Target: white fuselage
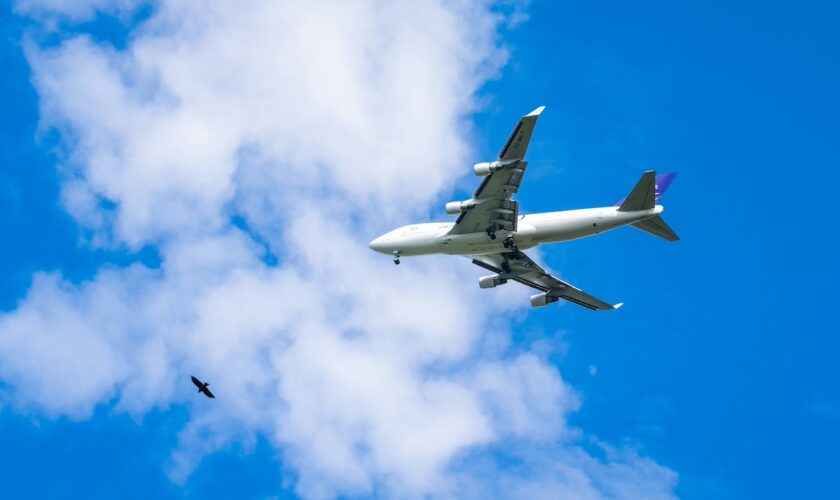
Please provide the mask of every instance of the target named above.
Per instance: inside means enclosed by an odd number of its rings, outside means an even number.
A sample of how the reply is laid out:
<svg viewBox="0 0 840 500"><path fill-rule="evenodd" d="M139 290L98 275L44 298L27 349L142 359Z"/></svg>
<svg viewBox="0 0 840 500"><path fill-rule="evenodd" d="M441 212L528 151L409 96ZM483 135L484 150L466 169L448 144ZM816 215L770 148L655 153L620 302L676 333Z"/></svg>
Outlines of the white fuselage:
<svg viewBox="0 0 840 500"><path fill-rule="evenodd" d="M523 250L545 243L551 243L579 239L615 229L619 227L637 222L661 213L664 209L660 204L651 209L631 212L618 211L618 207L605 207L533 214L519 216L517 231L498 231L496 239L491 239L486 232L459 234L449 234L455 222L424 223L409 225L398 228L375 239L370 244L370 248L380 253L410 256L433 254L476 255L509 251L503 244L504 239L509 236L513 237L518 249Z"/></svg>

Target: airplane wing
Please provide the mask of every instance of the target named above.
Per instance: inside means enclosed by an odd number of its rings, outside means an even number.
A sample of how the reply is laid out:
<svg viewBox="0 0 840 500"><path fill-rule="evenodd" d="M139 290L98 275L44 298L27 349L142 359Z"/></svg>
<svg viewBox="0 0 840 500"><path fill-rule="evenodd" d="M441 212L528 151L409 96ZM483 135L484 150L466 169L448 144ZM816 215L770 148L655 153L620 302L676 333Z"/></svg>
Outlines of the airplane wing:
<svg viewBox="0 0 840 500"><path fill-rule="evenodd" d="M519 189L527 164L524 159L536 122L544 107L542 106L521 118L503 147L496 162L488 165L491 172L483 178L482 182L475 192L471 201L472 209L461 213L450 233L459 234L485 231L491 227L495 229L515 231L517 226L519 204L511 198Z"/></svg>
<svg viewBox="0 0 840 500"><path fill-rule="evenodd" d="M518 282L546 293L553 298L561 298L592 310L610 310L619 308L622 304L611 305L586 293L570 284L552 276L521 251L514 250L509 252L471 256L472 262L481 267L500 274L501 276Z"/></svg>

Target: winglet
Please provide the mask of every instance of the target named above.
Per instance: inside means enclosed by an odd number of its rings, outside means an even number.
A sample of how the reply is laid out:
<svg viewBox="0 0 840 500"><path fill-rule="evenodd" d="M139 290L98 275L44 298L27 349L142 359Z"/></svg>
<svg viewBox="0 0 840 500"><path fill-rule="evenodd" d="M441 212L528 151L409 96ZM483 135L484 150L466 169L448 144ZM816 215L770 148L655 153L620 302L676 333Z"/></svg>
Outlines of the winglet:
<svg viewBox="0 0 840 500"><path fill-rule="evenodd" d="M545 108L545 106L540 106L527 115L525 115L529 117L532 116L538 116L542 113Z"/></svg>
<svg viewBox="0 0 840 500"><path fill-rule="evenodd" d="M621 308L624 304L623 301L622 303L618 303L614 305L613 304L613 309L617 309Z"/></svg>

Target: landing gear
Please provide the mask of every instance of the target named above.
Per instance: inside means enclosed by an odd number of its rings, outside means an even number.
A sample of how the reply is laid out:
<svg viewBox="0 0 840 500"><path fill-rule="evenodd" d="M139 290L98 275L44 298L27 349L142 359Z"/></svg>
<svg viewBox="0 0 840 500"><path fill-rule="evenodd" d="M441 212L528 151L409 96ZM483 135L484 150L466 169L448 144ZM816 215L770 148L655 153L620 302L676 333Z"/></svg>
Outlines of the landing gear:
<svg viewBox="0 0 840 500"><path fill-rule="evenodd" d="M503 246L510 249L517 250L516 243L513 237L512 236L508 236L503 242Z"/></svg>
<svg viewBox="0 0 840 500"><path fill-rule="evenodd" d="M501 263L504 273L509 274L511 273L511 267L510 269L509 259L507 254L503 254L503 262Z"/></svg>
<svg viewBox="0 0 840 500"><path fill-rule="evenodd" d="M395 266L400 264L400 255L399 251L394 251L393 254L393 258Z"/></svg>
<svg viewBox="0 0 840 500"><path fill-rule="evenodd" d="M491 240L495 240L496 239L496 235L495 233L496 231L494 226L489 226L486 231Z"/></svg>

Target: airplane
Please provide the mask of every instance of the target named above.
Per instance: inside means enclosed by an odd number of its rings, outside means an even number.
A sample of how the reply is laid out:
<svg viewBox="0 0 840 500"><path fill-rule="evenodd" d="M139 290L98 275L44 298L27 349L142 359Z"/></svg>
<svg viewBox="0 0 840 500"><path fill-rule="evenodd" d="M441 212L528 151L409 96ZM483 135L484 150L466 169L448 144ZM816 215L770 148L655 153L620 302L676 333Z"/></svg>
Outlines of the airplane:
<svg viewBox="0 0 840 500"><path fill-rule="evenodd" d="M495 161L475 164L473 168L475 175L484 178L470 199L445 203L446 214L459 216L454 223L426 223L406 225L375 238L368 246L376 252L393 255L394 264L400 264L401 257L434 254L464 255L471 258L474 264L494 273L479 279L479 286L484 289L493 288L512 280L540 291L530 299L532 307L542 307L563 299L592 310L611 310L620 308L624 303L611 305L549 274L522 251L540 244L562 242L591 236L628 225L669 241L676 241L680 239L661 217L664 207L657 204L677 173L657 175L654 170L645 172L627 196L613 206L520 215L519 202L512 199L518 191L528 166L525 155L538 118L546 107L542 106L521 118Z"/></svg>

